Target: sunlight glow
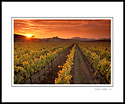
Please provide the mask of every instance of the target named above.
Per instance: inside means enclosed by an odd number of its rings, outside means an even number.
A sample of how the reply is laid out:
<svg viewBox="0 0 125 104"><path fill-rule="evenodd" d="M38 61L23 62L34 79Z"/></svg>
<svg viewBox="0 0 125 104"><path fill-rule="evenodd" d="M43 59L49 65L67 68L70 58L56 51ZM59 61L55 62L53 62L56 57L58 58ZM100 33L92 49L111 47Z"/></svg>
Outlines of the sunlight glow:
<svg viewBox="0 0 125 104"><path fill-rule="evenodd" d="M25 35L28 37L26 38L31 38L32 35L30 34Z"/></svg>

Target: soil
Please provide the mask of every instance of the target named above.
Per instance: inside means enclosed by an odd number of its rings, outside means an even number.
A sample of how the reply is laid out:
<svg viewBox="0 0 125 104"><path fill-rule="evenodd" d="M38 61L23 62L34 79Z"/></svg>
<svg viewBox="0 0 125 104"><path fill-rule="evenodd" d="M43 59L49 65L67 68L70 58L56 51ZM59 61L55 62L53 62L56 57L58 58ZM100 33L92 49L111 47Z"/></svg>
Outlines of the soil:
<svg viewBox="0 0 125 104"><path fill-rule="evenodd" d="M57 65L52 68L52 69L44 79L40 84L55 84L55 78L57 78L58 77L57 72L58 74L59 70L62 70L58 68L59 64L60 66L64 65L67 59L67 55L71 52L69 51L73 48L68 49L70 50L66 50L64 57L60 58L60 59Z"/></svg>
<svg viewBox="0 0 125 104"><path fill-rule="evenodd" d="M77 45L76 44L76 49L74 59L74 63L73 78L73 84L87 84L94 83L94 81L91 77L90 72L89 74L89 70L87 66L87 65L83 59L83 58Z"/></svg>
<svg viewBox="0 0 125 104"><path fill-rule="evenodd" d="M94 84L105 83L105 82L104 78L99 75L99 73L97 73L96 77L92 78L94 73L94 70L85 58L84 58L82 53L78 46L79 45L76 45L76 49L74 59L74 69L72 73L73 73L73 84Z"/></svg>

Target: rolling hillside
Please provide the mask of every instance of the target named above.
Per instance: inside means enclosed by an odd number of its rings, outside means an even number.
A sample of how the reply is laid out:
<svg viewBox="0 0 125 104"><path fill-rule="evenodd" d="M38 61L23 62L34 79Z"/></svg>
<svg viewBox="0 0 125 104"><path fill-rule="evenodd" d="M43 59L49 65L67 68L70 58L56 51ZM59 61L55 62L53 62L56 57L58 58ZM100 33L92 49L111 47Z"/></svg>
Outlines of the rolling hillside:
<svg viewBox="0 0 125 104"><path fill-rule="evenodd" d="M37 42L109 42L112 40L103 38L100 39L88 38L86 38L74 37L69 39L65 39L57 37L47 38L41 39L37 38L33 38L27 39L27 37L22 35L16 34L14 34L14 42L19 42L17 41L22 42L34 41Z"/></svg>

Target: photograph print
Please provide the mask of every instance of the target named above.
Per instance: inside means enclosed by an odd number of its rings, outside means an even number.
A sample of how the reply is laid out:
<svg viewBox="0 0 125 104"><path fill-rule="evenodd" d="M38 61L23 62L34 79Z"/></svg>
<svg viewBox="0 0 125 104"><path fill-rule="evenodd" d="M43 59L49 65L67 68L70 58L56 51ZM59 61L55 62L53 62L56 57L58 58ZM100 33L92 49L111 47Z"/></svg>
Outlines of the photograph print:
<svg viewBox="0 0 125 104"><path fill-rule="evenodd" d="M48 84L50 85L54 84L59 84L63 85L68 84L73 85L77 84L82 85L110 85L112 84L111 55L111 48L112 44L111 43L112 37L111 33L112 29L112 18L12 18L12 25L13 31L12 29L13 45L13 56L12 83L15 85L37 84L42 85Z"/></svg>

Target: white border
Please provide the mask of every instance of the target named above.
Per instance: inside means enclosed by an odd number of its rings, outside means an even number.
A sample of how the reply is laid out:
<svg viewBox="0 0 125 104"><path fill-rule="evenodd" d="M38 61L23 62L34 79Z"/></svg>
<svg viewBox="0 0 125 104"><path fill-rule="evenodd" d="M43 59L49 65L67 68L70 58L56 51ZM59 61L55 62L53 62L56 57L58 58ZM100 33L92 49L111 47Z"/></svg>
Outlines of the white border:
<svg viewBox="0 0 125 104"><path fill-rule="evenodd" d="M12 58L11 56L12 60L11 59L12 63L12 65L11 74L12 72L11 77L11 83L12 87L113 87L113 82L114 84L113 79L113 56L114 58L113 52L114 48L113 47L113 38L114 40L113 35L113 17L12 17L11 20L11 24L12 22L11 27L11 35L12 39L11 39L12 41L11 42ZM14 24L13 20L15 19L39 19L46 20L50 19L51 20L55 19L60 20L64 19L65 21L65 19L68 20L80 20L84 19L82 20L86 19L84 20L92 19L96 20L97 19L103 20L110 19L111 21L111 84L14 84L14 76L13 78L14 74L14 65L13 67L14 63L14 55L13 57L14 53L13 54L14 50L14 35L13 37L14 31L13 32L14 27L13 24Z"/></svg>

